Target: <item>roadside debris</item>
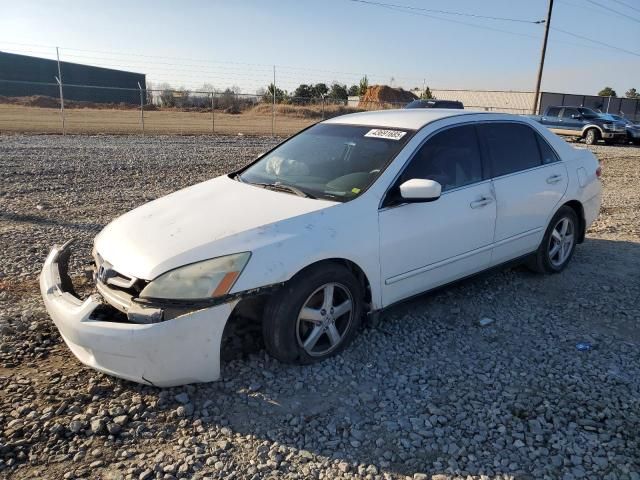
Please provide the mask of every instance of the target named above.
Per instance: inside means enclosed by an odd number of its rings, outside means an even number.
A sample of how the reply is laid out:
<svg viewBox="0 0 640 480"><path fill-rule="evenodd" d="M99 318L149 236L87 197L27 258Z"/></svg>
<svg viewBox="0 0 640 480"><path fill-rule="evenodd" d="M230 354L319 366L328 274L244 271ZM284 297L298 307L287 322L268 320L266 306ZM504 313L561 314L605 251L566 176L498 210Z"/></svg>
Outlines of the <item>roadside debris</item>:
<svg viewBox="0 0 640 480"><path fill-rule="evenodd" d="M479 325L482 327L488 326L494 323L494 319L486 317L484 317L479 320Z"/></svg>
<svg viewBox="0 0 640 480"><path fill-rule="evenodd" d="M588 351L592 349L593 349L593 345L591 342L585 341L583 342L578 342L576 345L576 349L579 351Z"/></svg>

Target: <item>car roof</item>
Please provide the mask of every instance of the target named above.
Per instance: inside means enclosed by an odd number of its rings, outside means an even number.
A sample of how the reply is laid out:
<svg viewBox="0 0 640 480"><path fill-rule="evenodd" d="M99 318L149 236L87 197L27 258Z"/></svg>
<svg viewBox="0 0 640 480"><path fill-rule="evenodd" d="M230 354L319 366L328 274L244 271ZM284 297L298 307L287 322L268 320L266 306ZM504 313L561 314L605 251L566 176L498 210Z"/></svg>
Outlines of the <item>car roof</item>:
<svg viewBox="0 0 640 480"><path fill-rule="evenodd" d="M449 117L484 113L476 111L457 109L396 109L392 110L383 110L362 112L344 115L332 118L323 122L324 123L383 127L398 128L417 130L428 124L441 119Z"/></svg>

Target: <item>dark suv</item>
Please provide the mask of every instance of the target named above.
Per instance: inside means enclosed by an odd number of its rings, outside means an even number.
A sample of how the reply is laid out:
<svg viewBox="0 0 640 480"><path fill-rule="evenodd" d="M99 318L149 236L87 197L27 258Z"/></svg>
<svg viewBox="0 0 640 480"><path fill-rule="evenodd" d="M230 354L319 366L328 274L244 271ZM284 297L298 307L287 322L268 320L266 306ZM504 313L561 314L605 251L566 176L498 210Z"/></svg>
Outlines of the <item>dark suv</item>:
<svg viewBox="0 0 640 480"><path fill-rule="evenodd" d="M404 107L405 109L426 108L435 108L458 109L464 109L463 103L459 101L443 100L438 100L428 99L426 100L420 99L411 102Z"/></svg>

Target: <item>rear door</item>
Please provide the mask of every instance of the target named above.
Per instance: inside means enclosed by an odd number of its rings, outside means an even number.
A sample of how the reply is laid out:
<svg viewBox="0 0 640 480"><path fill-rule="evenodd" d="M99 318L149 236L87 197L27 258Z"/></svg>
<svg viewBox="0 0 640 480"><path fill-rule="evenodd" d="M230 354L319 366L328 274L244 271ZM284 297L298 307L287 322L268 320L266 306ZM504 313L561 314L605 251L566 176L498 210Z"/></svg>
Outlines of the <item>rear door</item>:
<svg viewBox="0 0 640 480"><path fill-rule="evenodd" d="M550 145L529 125L519 122L486 122L477 127L488 163L497 205L497 216L492 261L495 265L532 252L538 247L546 228L548 219L562 198L567 188L568 180L566 168Z"/></svg>
<svg viewBox="0 0 640 480"><path fill-rule="evenodd" d="M543 124L549 128L553 129L560 128L560 119L561 107L549 107L546 112L546 113L541 119Z"/></svg>

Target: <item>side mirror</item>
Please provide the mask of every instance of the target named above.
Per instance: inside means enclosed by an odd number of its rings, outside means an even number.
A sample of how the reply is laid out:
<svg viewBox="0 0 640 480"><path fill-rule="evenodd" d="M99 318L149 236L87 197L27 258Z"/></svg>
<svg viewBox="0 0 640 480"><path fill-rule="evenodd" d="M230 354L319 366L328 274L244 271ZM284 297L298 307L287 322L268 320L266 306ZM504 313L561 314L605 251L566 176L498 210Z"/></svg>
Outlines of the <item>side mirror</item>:
<svg viewBox="0 0 640 480"><path fill-rule="evenodd" d="M439 198L441 194L441 184L433 180L414 178L402 183L399 188L402 199L411 202L426 202L433 201Z"/></svg>

